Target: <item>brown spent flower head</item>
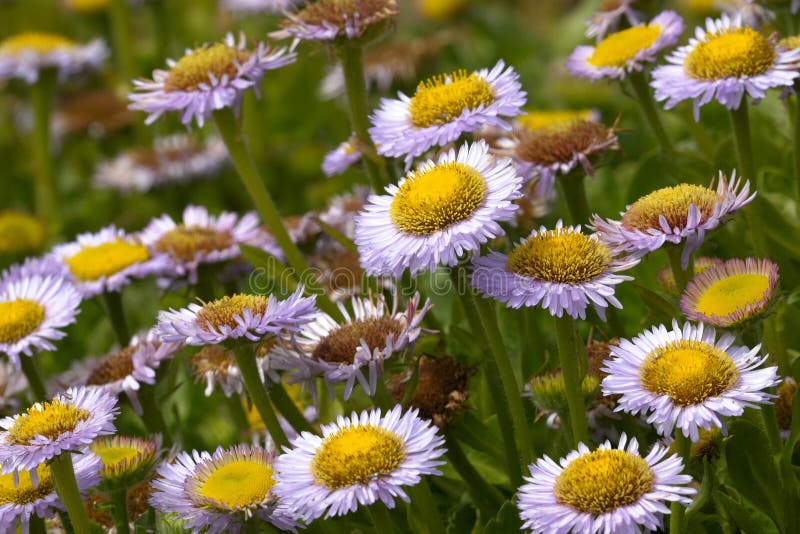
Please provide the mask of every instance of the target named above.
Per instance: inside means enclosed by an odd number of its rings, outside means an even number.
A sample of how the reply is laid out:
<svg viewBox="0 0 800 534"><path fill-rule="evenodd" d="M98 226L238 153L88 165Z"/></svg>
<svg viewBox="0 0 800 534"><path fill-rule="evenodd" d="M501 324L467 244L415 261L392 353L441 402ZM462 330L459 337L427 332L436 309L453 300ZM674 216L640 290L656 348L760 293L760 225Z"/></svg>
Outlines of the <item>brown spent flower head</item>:
<svg viewBox="0 0 800 534"><path fill-rule="evenodd" d="M139 347L139 345L130 345L122 349L103 358L94 365L86 381L86 385L95 385L99 386L104 385L120 380L133 373L134 366L132 357Z"/></svg>
<svg viewBox="0 0 800 534"><path fill-rule="evenodd" d="M601 370L607 359L609 359L611 351L610 347L619 345L619 338L612 338L607 341L597 340L590 340L586 346L586 352L588 365L587 374L592 376L598 379L598 381L602 381L608 374Z"/></svg>
<svg viewBox="0 0 800 534"><path fill-rule="evenodd" d="M518 127L515 132L516 144L512 155L522 161L542 166L550 166L558 164L567 164L577 156L580 162L589 175L593 175L593 169L588 160L590 156L611 150L618 151L620 148L617 137L618 128L616 123L611 127L590 120L577 119L560 122L533 130Z"/></svg>
<svg viewBox="0 0 800 534"><path fill-rule="evenodd" d="M192 369L192 375L199 380L204 380L209 372L215 376L226 377L230 367L236 367L236 361L233 352L219 345L206 345L190 358L190 362Z"/></svg>
<svg viewBox="0 0 800 534"><path fill-rule="evenodd" d="M419 410L419 416L424 419L431 419L436 426L443 429L460 413L469 397L469 380L476 372L476 368L461 363L451 356L443 355L438 357L423 355L418 360L419 367L417 385L408 405ZM390 387L392 395L397 402L401 402L404 397L407 383L402 375L394 375Z"/></svg>
<svg viewBox="0 0 800 534"><path fill-rule="evenodd" d="M363 270L360 265L359 253L341 248L337 248L309 258L310 265L314 268L319 269L320 273L317 279L327 294L335 301L360 293Z"/></svg>
<svg viewBox="0 0 800 534"><path fill-rule="evenodd" d="M280 26L291 35L294 28L314 40L329 40L333 38L342 38L353 39L362 37L370 30L383 23L394 19L399 11L396 0L318 0L304 4L303 8L293 13L288 13ZM329 31L336 29L336 33L332 38L327 36ZM325 37L315 36L316 32L324 32Z"/></svg>
<svg viewBox="0 0 800 534"><path fill-rule="evenodd" d="M83 92L60 103L54 117L54 128L59 134L74 135L88 133L95 137L106 135L117 131L132 124L135 118L135 113L127 107L126 103L113 92L104 90L95 90L87 92Z"/></svg>
<svg viewBox="0 0 800 534"><path fill-rule="evenodd" d="M114 521L108 506L109 498L105 493L97 492L91 492L85 500L86 509L90 519L106 529L111 529L114 525ZM139 517L149 510L149 506L148 499L152 489L150 485L150 481L145 481L129 489L127 493L127 505L128 519L132 523Z"/></svg>
<svg viewBox="0 0 800 534"><path fill-rule="evenodd" d="M404 325L391 315L358 320L340 325L331 331L326 337L321 340L312 353L312 358L330 363L337 363L352 364L357 348L364 342L371 350L385 346L387 337L391 335L393 339L403 331Z"/></svg>
<svg viewBox="0 0 800 534"><path fill-rule="evenodd" d="M798 387L797 381L790 377L786 377L778 388L777 392L778 396L775 402L775 408L780 430L790 430L792 421L792 412L793 400Z"/></svg>

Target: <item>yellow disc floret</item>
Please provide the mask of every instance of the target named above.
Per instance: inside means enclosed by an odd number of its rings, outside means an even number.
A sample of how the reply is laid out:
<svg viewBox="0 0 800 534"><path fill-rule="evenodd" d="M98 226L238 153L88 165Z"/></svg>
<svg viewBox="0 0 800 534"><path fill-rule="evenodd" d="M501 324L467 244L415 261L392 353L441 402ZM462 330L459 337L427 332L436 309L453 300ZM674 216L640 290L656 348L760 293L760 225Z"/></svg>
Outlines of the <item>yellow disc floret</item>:
<svg viewBox="0 0 800 534"><path fill-rule="evenodd" d="M508 270L521 276L533 278L542 281L570 284L579 284L595 279L607 270L612 260L611 252L599 241L572 229L562 228L538 233L517 246L508 256L506 264Z"/></svg>
<svg viewBox="0 0 800 534"><path fill-rule="evenodd" d="M554 487L554 494L558 502L583 513L588 513L596 516L610 512L618 508L636 503L640 498L651 490L655 483L655 475L646 461L639 456L622 450L599 449L576 458L557 477Z"/></svg>
<svg viewBox="0 0 800 534"><path fill-rule="evenodd" d="M147 261L150 257L146 246L120 239L94 246L86 246L65 261L72 274L80 281L92 281L111 276L137 263Z"/></svg>
<svg viewBox="0 0 800 534"><path fill-rule="evenodd" d="M207 327L208 324L215 328L219 328L226 325L235 329L238 325L234 317L243 317L245 310L249 310L253 316L265 313L268 305L268 301L267 297L261 295L241 294L237 294L232 296L228 296L206 303L197 314L197 323L202 327Z"/></svg>
<svg viewBox="0 0 800 534"><path fill-rule="evenodd" d="M24 299L13 300L15 301L0 302L0 343L14 343L22 339L33 332L45 320L45 308L36 302Z"/></svg>
<svg viewBox="0 0 800 534"><path fill-rule="evenodd" d="M25 413L15 419L8 431L8 442L15 444L26 445L35 437L40 435L50 439L55 439L63 433L74 430L79 422L88 419L90 415L89 411L78 407L70 403L64 403L57 398L49 402L39 403L27 409Z"/></svg>
<svg viewBox="0 0 800 534"><path fill-rule="evenodd" d="M720 395L734 386L738 379L739 372L734 362L728 354L712 345L696 340L677 340L648 354L641 367L639 375L640 382L646 390L659 395L667 395L678 406L689 406L703 403L708 398Z"/></svg>
<svg viewBox="0 0 800 534"><path fill-rule="evenodd" d="M438 164L409 175L395 195L390 208L390 216L393 223L401 230L407 233L422 236L433 234L468 218L483 204L487 190L486 182L483 176L473 168L461 163L447 162Z"/></svg>
<svg viewBox="0 0 800 534"><path fill-rule="evenodd" d="M34 487L29 471L24 470L20 471L16 474L12 473L0 475L0 506L10 504L23 505L31 504L45 497L54 491L54 487L50 475L50 468L44 463L36 467L37 483Z"/></svg>
<svg viewBox="0 0 800 534"><path fill-rule="evenodd" d="M710 317L712 316L725 317L739 311L743 311L747 306L762 303L768 295L770 283L769 275L758 273L744 273L731 275L716 281L702 291L694 306L696 311Z"/></svg>
<svg viewBox="0 0 800 534"><path fill-rule="evenodd" d="M232 241L230 233L214 230L216 229L179 225L162 236L154 245L157 250L168 253L178 260L191 261L199 254L223 250L231 247Z"/></svg>
<svg viewBox="0 0 800 534"><path fill-rule="evenodd" d="M447 123L458 117L466 110L473 110L482 106L489 106L494 100L494 91L491 85L483 78L476 73L468 74L464 69L447 75L439 75L422 82L418 86L415 94L409 102L409 110L413 126L417 128L424 128Z"/></svg>
<svg viewBox="0 0 800 534"><path fill-rule="evenodd" d="M0 43L0 55L5 54L18 55L28 53L34 53L44 55L57 50L73 48L77 44L69 39L60 35L56 34L37 32L25 32L9 37Z"/></svg>
<svg viewBox="0 0 800 534"><path fill-rule="evenodd" d="M716 191L710 188L691 184L679 184L681 185L659 189L641 198L628 208L622 218L622 226L630 230L636 229L645 231L649 229L661 229L660 216L664 217L671 228L681 228L686 225L690 207L695 204L700 212L700 223L707 221L713 214L716 206L720 199Z"/></svg>
<svg viewBox="0 0 800 534"><path fill-rule="evenodd" d="M47 236L45 224L41 219L25 213L13 211L0 212L0 253L16 253L40 250L44 244Z"/></svg>
<svg viewBox="0 0 800 534"><path fill-rule="evenodd" d="M646 24L629 28L609 35L596 46L594 52L588 59L589 63L597 67L625 67L639 52L648 48L654 44L661 34L661 27L657 24Z"/></svg>
<svg viewBox="0 0 800 534"><path fill-rule="evenodd" d="M218 43L198 48L185 55L170 69L164 82L165 90L170 91L196 91L201 84L210 83L212 74L217 80L226 75L230 78L236 77L240 65L249 59L252 52L227 45L223 43Z"/></svg>
<svg viewBox="0 0 800 534"><path fill-rule="evenodd" d="M198 491L201 496L230 508L240 508L259 504L267 498L274 484L272 467L265 463L249 459L237 459L216 468L199 484Z"/></svg>
<svg viewBox="0 0 800 534"><path fill-rule="evenodd" d="M767 71L774 65L777 55L775 44L771 40L749 27L730 29L707 35L704 40L698 43L685 59L685 71L693 78L710 81L728 78L735 78L760 75Z"/></svg>
<svg viewBox="0 0 800 534"><path fill-rule="evenodd" d="M312 460L311 471L318 484L323 485L331 489L337 489L367 483L372 479L395 471L406 457L405 445L401 437L393 432L380 427L369 425L360 425L342 428L325 438Z"/></svg>

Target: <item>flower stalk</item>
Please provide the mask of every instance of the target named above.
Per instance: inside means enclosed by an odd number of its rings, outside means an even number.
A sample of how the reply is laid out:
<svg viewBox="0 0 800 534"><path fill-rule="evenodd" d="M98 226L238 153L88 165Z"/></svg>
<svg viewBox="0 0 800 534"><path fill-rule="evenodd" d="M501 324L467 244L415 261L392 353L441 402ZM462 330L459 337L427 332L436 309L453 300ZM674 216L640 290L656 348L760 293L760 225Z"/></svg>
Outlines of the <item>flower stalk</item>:
<svg viewBox="0 0 800 534"><path fill-rule="evenodd" d="M584 225L588 223L591 216L591 210L589 205L585 187L585 177L583 173L576 171L563 176L561 179L564 196L573 225Z"/></svg>
<svg viewBox="0 0 800 534"><path fill-rule="evenodd" d="M665 248L669 261L678 294L682 294L687 285L694 276L694 264L693 257L690 256L687 268L683 270L681 254L682 256L681 248L677 245L667 245Z"/></svg>
<svg viewBox="0 0 800 534"><path fill-rule="evenodd" d="M110 493L110 497L112 505L112 514L115 527L118 534L129 534L130 530L128 518L127 499L127 490L124 488L114 490Z"/></svg>
<svg viewBox="0 0 800 534"><path fill-rule="evenodd" d="M124 311L122 300L122 292L108 291L102 294L108 316L118 342L121 348L126 347L130 341L130 335Z"/></svg>
<svg viewBox="0 0 800 534"><path fill-rule="evenodd" d="M57 494L66 509L74 530L75 534L89 534L91 531L89 519L77 485L71 453L66 451L52 459L50 466L51 475Z"/></svg>
<svg viewBox="0 0 800 534"><path fill-rule="evenodd" d="M47 399L47 394L45 386L39 370L38 365L35 359L38 355L34 354L29 357L21 356L20 361L22 370L26 378L34 397L34 401L39 402Z"/></svg>
<svg viewBox="0 0 800 534"><path fill-rule="evenodd" d="M685 527L685 506L679 502L673 502L670 507L670 534L682 534L686 532ZM682 430L676 427L674 437L674 450L683 461L684 466L688 466L690 461L691 445L691 440L683 434Z"/></svg>
<svg viewBox="0 0 800 534"><path fill-rule="evenodd" d="M579 337L574 319L566 314L560 318L554 317L555 326L561 370L564 382L573 446L577 447L579 443L589 444L589 436L581 385L586 367L586 358L584 345Z"/></svg>
<svg viewBox="0 0 800 534"><path fill-rule="evenodd" d="M631 72L628 77L635 97L640 107L643 116L648 125L658 142L663 155L667 156L674 153L674 148L666 133L657 108L651 94L649 85L646 78L645 74L642 70L641 72Z"/></svg>

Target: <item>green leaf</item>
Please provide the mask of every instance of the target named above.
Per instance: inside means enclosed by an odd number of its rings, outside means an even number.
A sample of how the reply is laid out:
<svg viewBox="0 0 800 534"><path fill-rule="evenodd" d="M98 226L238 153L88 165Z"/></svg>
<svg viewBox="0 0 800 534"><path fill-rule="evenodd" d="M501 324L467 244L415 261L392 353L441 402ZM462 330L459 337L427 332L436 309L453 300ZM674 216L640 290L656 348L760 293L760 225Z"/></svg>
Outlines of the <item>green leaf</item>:
<svg viewBox="0 0 800 534"><path fill-rule="evenodd" d="M517 509L513 502L508 500L501 508L496 517L487 523L483 531L484 534L492 534L518 532L521 530L522 523L519 517Z"/></svg>
<svg viewBox="0 0 800 534"><path fill-rule="evenodd" d="M653 316L662 319L662 322L668 321L675 317L681 317L681 310L672 302L660 294L645 287L638 284L632 284L634 289L639 297L648 309L652 312Z"/></svg>
<svg viewBox="0 0 800 534"><path fill-rule="evenodd" d="M723 492L719 491L714 493L716 502L722 505L739 528L742 530L743 534L780 534L780 531L773 521L756 507L751 506L743 500L736 500Z"/></svg>
<svg viewBox="0 0 800 534"><path fill-rule="evenodd" d="M467 534L473 531L477 517L475 509L471 504L463 503L455 508L451 513L448 519L446 530L446 534Z"/></svg>

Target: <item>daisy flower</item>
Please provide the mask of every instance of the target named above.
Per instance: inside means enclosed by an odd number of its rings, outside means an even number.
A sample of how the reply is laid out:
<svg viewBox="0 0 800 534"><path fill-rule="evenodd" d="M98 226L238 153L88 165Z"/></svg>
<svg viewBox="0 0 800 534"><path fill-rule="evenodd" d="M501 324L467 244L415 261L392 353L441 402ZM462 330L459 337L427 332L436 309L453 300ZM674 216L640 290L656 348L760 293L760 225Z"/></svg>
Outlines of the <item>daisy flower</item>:
<svg viewBox="0 0 800 534"><path fill-rule="evenodd" d="M23 354L29 356L42 351L51 351L56 349L54 342L65 337L64 327L74 323L81 304L81 295L72 285L63 278L56 275L40 274L33 271L26 273L23 267L9 274L4 274L0 283L0 353L6 354L13 365L19 369L19 356Z"/></svg>
<svg viewBox="0 0 800 534"><path fill-rule="evenodd" d="M49 467L46 462L31 467L33 475L27 470L14 471L0 475L0 531L13 533L17 532L17 527L21 527L21 532L27 533L31 517L50 518L57 512L65 509L57 494ZM100 482L101 459L90 452L73 454L73 467L78 489L82 493Z"/></svg>
<svg viewBox="0 0 800 534"><path fill-rule="evenodd" d="M728 0L717 3L719 9L733 18L740 17L743 25L756 29L775 20L776 16L774 12L759 4L764 3L759 0Z"/></svg>
<svg viewBox="0 0 800 534"><path fill-rule="evenodd" d="M632 340L622 339L618 346L611 346L612 357L603 369L609 374L602 382L603 395L620 395L617 410L635 414L646 414L648 423L653 424L662 435L668 436L676 426L693 441L697 441L699 428L709 430L712 426L725 430L724 416L740 416L746 408L755 408L775 397L764 390L778 384L777 367L758 368L767 360L767 356L759 356L760 344L753 348L734 345L735 335L728 333L717 340L714 328L698 324L687 323L681 328L675 320L670 331L663 325L647 330Z"/></svg>
<svg viewBox="0 0 800 534"><path fill-rule="evenodd" d="M707 187L686 183L660 189L646 195L627 207L621 214L621 220L603 219L594 214L590 227L597 231L601 240L613 249L639 255L643 255L656 250L668 243L676 245L685 242L681 261L685 270L692 253L699 249L707 233L721 225L729 215L733 214L755 198L756 193L750 194L750 182L738 180L734 171L730 180L720 172L716 189L711 185Z"/></svg>
<svg viewBox="0 0 800 534"><path fill-rule="evenodd" d="M203 346L241 339L255 343L268 335L276 335L282 332L295 332L303 325L313 321L316 314L315 297L304 297L304 287L299 288L285 300L279 300L272 295L238 294L199 304L192 303L186 308L179 310L159 311L157 328L163 342L181 342L187 345Z"/></svg>
<svg viewBox="0 0 800 534"><path fill-rule="evenodd" d="M102 162L96 168L93 179L94 186L102 188L111 188L124 193L133 191L143 193L157 187L188 182L198 178L214 177L228 161L228 153L222 141L215 137L201 143L193 137L185 134L176 134L156 139L152 148L138 148L127 151L110 160Z"/></svg>
<svg viewBox="0 0 800 534"><path fill-rule="evenodd" d="M778 266L769 260L749 258L745 260L732 259L697 273L687 286L680 301L681 309L688 320L702 322L716 327L727 328L739 326L753 318L763 314L767 309L772 301L779 278Z"/></svg>
<svg viewBox="0 0 800 534"><path fill-rule="evenodd" d="M211 396L218 384L227 398L235 394L241 394L245 389L242 376L233 352L220 345L206 345L191 358L192 373L196 379L205 381L206 387L204 392L205 396ZM271 350L275 340L273 339L261 345L255 355L257 368L261 382L268 385L269 381L280 382L280 377L270 370L269 361L272 355Z"/></svg>
<svg viewBox="0 0 800 534"><path fill-rule="evenodd" d="M610 31L617 30L623 18L627 19L628 23L633 26L639 24L640 20L640 14L633 9L632 6L636 0L604 0L597 11L587 21L586 37L591 38L596 37L599 43Z"/></svg>
<svg viewBox="0 0 800 534"><path fill-rule="evenodd" d="M69 270L64 264L56 260L48 255L40 257L27 257L22 263L14 264L3 270L0 274L0 285L4 284L14 279L24 278L38 275L42 277L65 278L69 276Z"/></svg>
<svg viewBox="0 0 800 534"><path fill-rule="evenodd" d="M117 489L130 488L150 477L161 455L161 439L158 435L148 439L116 435L103 437L96 440L89 446L89 450L100 458L102 462L101 476L102 475L101 490L112 492Z"/></svg>
<svg viewBox="0 0 800 534"><path fill-rule="evenodd" d="M22 254L40 251L46 242L47 236L46 222L38 217L21 211L9 210L2 210L0 214L0 254Z"/></svg>
<svg viewBox="0 0 800 534"><path fill-rule="evenodd" d="M327 177L338 175L343 173L362 158L362 152L357 148L358 139L354 136L342 143L334 150L328 153L324 158L322 165L322 170Z"/></svg>
<svg viewBox="0 0 800 534"><path fill-rule="evenodd" d="M220 7L225 10L237 13L249 14L263 12L280 14L295 6L295 0L221 0Z"/></svg>
<svg viewBox="0 0 800 534"><path fill-rule="evenodd" d="M411 351L422 330L420 326L423 318L432 306L428 301L420 307L418 294L408 300L406 311L399 311L397 301L389 308L383 296L368 298L354 297L350 299L350 310L340 302L338 307L344 318L341 323L325 313L320 313L315 320L301 327L288 347L277 347L270 361L270 366L277 369L291 369L290 382L303 382L316 397L315 378L323 376L333 398L333 383L345 382L344 399L348 400L357 380L367 395L374 396L379 375L383 372L384 361L394 354L406 354Z"/></svg>
<svg viewBox="0 0 800 534"><path fill-rule="evenodd" d="M58 139L71 135L84 135L96 140L132 125L136 114L127 108L127 102L113 91L106 89L96 89L94 90L85 90L59 101L53 115L51 127L53 136Z"/></svg>
<svg viewBox="0 0 800 534"><path fill-rule="evenodd" d="M683 100L693 100L695 120L699 120L700 107L715 99L729 110L738 109L745 93L757 101L764 97L768 88L789 88L800 75L797 69L800 62L800 50L786 50L778 46L776 37L766 37L757 31L742 24L740 17L733 18L723 15L719 20L707 19L705 29L697 28L694 37L667 58L669 64L653 69L651 86L655 89L655 100L665 101L665 108L670 109Z"/></svg>
<svg viewBox="0 0 800 534"><path fill-rule="evenodd" d="M345 194L335 196L330 199L327 206L319 215L319 219L323 222L335 228L350 239L353 239L355 234L355 222L356 216L364 207L370 195L370 189L363 186L356 186L353 191Z"/></svg>
<svg viewBox="0 0 800 534"><path fill-rule="evenodd" d="M678 455L668 455L668 448L657 443L644 458L640 455L638 441L623 434L616 449L607 441L592 452L584 443L557 462L546 455L530 466L530 477L525 477L526 483L520 487L517 502L524 529L539 534L577 532L585 534L613 533L618 534L638 534L642 527L651 532L662 528L662 516L671 512L666 503L675 501L688 506L696 490L686 485L692 480L689 475L683 474L684 466Z"/></svg>
<svg viewBox="0 0 800 534"><path fill-rule="evenodd" d="M98 69L109 53L102 39L97 39L83 45L57 34L29 32L13 35L0 42L0 79L21 79L30 84L36 83L42 70L55 69L60 80L64 80L70 75L89 69Z"/></svg>
<svg viewBox="0 0 800 534"><path fill-rule="evenodd" d="M254 50L248 50L244 34L240 34L238 42L232 34L228 34L223 42L204 45L192 50L186 50L185 55L178 61L168 60L168 70L154 70L152 80L134 80L135 93L129 95L132 109L148 113L146 124L151 124L166 112L175 111L180 112L182 124L189 126L195 120L200 127L211 117L213 111L225 108L233 108L237 113L244 93L251 88L259 95L259 83L266 71L282 67L295 61L297 55L285 47L273 51L267 44L259 42Z"/></svg>
<svg viewBox="0 0 800 534"><path fill-rule="evenodd" d="M346 40L372 37L375 34L380 34L385 26L392 22L399 12L396 0L315 0L308 2L300 9L292 13L287 13L281 30L271 33L270 37L281 39L291 37L298 40L329 42L341 39Z"/></svg>
<svg viewBox="0 0 800 534"><path fill-rule="evenodd" d="M510 130L511 126L503 117L513 117L519 115L527 94L522 90L518 74L501 60L491 70L484 69L470 73L464 70L433 77L420 83L412 97L398 92L399 99L381 99L380 107L371 117L372 127L369 131L379 154L392 157L405 156L405 163L410 167L412 160L432 148L456 141L462 134L474 132L486 126L492 126Z"/></svg>
<svg viewBox="0 0 800 534"><path fill-rule="evenodd" d="M353 412L350 417L339 416L336 422L321 427L322 437L305 432L293 440L291 449L287 449L276 461L276 494L293 512L307 522L323 516L327 518L353 512L360 506L368 506L380 500L389 508L394 508L396 496L409 503L409 499L402 486L418 485L423 475L441 475L437 467L443 464L439 459L445 452L443 439L432 424L419 418L415 409L403 413L399 404L382 417L380 409L358 413Z"/></svg>
<svg viewBox="0 0 800 534"><path fill-rule="evenodd" d="M99 388L72 388L48 401L34 404L23 413L3 418L0 422L0 464L3 473L14 471L32 470L38 465L51 459L67 451L81 450L99 436L110 435L115 432L113 420L119 412L115 398Z"/></svg>
<svg viewBox="0 0 800 534"><path fill-rule="evenodd" d="M659 271L657 276L657 280L660 285L671 294L677 294L677 285L671 268L669 265ZM695 276L707 269L721 265L724 263L722 259L710 257L699 257L694 259L694 272Z"/></svg>
<svg viewBox="0 0 800 534"><path fill-rule="evenodd" d="M218 447L212 455L207 452L180 452L174 460L157 468L158 475L152 483L153 491L149 499L151 506L163 513L176 515L192 533L216 534L226 532L236 534L240 532L245 522L252 518L268 522L282 530L296 531L298 524L294 517L276 497L275 454L258 446L236 445L228 449Z"/></svg>
<svg viewBox="0 0 800 534"><path fill-rule="evenodd" d="M560 219L552 231L543 226L524 239L507 255L493 251L487 256L473 258L472 286L483 296L496 299L512 308L541 306L554 316L561 317L565 313L571 317L585 319L587 306L593 304L599 316L604 319L606 306L623 307L615 296L615 286L633 277L617 274L638 264L638 259L627 257L618 258L597 236L582 234L580 226L564 227Z"/></svg>
<svg viewBox="0 0 800 534"><path fill-rule="evenodd" d="M168 215L153 219L140 234L141 242L151 250L154 255L165 254L170 261L160 275L173 279L186 277L191 285L197 283L199 266L203 264L223 262L239 258L241 254L239 244L250 244L261 238L258 217L253 211L241 216L231 212L223 212L217 216L211 215L205 207L188 205L184 210L182 220L177 223Z"/></svg>
<svg viewBox="0 0 800 534"><path fill-rule="evenodd" d="M662 12L650 21L606 36L594 46L588 45L578 46L569 57L566 66L570 73L576 77L585 78L595 81L605 78L623 80L631 72L642 71L647 64L655 62L660 52L677 44L679 39L685 28L683 20L677 13L668 10Z"/></svg>
<svg viewBox="0 0 800 534"><path fill-rule="evenodd" d="M521 195L522 178L518 176L510 159L496 159L488 153L489 148L483 140L473 144L464 144L458 152L452 149L441 155L437 161L430 160L422 164L395 185L386 186L386 195L372 195L364 209L356 219L355 241L365 270L372 275L392 275L399 278L407 267L413 275L422 271L434 271L439 264L454 266L463 254L477 250L490 239L505 234L498 223L511 220L518 208L512 202Z"/></svg>
<svg viewBox="0 0 800 534"><path fill-rule="evenodd" d="M96 233L79 234L74 242L55 246L49 256L62 263L68 268L68 276L85 299L107 292L118 292L134 279L140 279L160 272L165 266L167 261L165 255L153 256L145 245L141 243L138 237L128 234L112 225L102 229Z"/></svg>

